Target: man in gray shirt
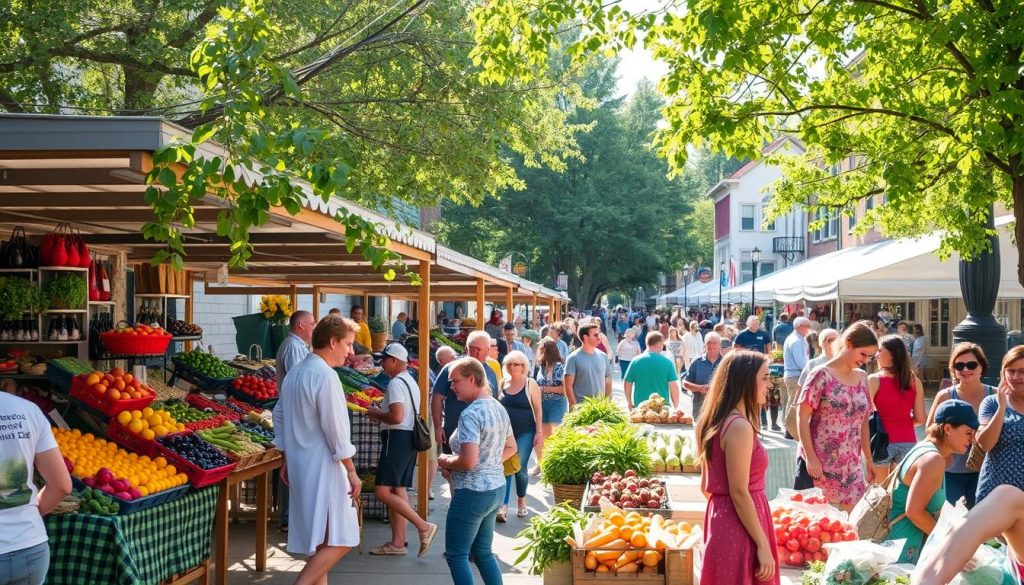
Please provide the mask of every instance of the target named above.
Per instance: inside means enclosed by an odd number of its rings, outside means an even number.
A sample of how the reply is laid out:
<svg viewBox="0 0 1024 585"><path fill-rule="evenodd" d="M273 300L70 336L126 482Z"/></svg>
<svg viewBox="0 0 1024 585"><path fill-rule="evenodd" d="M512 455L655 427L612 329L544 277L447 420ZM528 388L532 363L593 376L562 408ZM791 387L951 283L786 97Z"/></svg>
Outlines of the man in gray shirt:
<svg viewBox="0 0 1024 585"><path fill-rule="evenodd" d="M600 326L593 324L581 326L578 333L582 343L582 347L571 353L566 362L564 381L567 390L566 394L570 409L578 402L601 395L603 390L604 396L611 398L612 386L611 373L607 355L596 348L600 340Z"/></svg>
<svg viewBox="0 0 1024 585"><path fill-rule="evenodd" d="M720 336L714 332L709 332L704 338L705 351L703 355L692 362L682 382L684 388L692 393L694 425L696 425L701 413L703 401L709 389L711 379L722 357L721 348L722 344Z"/></svg>

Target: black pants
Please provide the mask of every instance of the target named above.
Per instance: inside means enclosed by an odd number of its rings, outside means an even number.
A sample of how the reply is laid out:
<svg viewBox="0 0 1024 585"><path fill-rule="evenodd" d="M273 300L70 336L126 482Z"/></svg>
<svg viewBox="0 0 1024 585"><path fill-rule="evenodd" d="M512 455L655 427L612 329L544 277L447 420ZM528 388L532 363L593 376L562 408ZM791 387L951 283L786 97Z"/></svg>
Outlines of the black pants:
<svg viewBox="0 0 1024 585"><path fill-rule="evenodd" d="M803 457L797 457L796 473L793 490L803 490L815 487L813 479L807 471L806 463Z"/></svg>

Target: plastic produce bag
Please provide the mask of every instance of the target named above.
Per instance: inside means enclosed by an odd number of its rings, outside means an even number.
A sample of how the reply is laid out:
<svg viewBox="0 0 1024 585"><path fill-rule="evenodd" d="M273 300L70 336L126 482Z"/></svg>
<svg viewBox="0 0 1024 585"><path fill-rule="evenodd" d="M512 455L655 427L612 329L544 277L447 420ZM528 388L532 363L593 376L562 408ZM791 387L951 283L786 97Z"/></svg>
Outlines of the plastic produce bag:
<svg viewBox="0 0 1024 585"><path fill-rule="evenodd" d="M1016 581L1008 570L1009 568L1007 557L1004 551L987 545L981 545L965 568L950 581L950 585L1016 585Z"/></svg>
<svg viewBox="0 0 1024 585"><path fill-rule="evenodd" d="M874 579L885 569L894 563L899 557L905 540L885 541L879 544L868 541L853 541L824 545L830 553L825 567L824 577L821 582L824 585L865 585Z"/></svg>
<svg viewBox="0 0 1024 585"><path fill-rule="evenodd" d="M824 516L834 520L838 520L845 523L848 519L848 514L829 504L820 488L811 488L803 490L795 490L780 488L775 498L768 503L771 510L784 509L804 512L810 515L818 517ZM797 499L793 500L795 495Z"/></svg>

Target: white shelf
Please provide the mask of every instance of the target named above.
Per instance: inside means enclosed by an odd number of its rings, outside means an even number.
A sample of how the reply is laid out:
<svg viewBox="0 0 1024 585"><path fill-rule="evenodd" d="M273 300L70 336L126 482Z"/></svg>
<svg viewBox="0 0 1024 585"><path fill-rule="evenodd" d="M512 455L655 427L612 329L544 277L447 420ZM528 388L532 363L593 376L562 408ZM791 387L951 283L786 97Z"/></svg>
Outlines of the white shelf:
<svg viewBox="0 0 1024 585"><path fill-rule="evenodd" d="M38 270L35 268L4 268L0 269L0 273L33 273Z"/></svg>
<svg viewBox="0 0 1024 585"><path fill-rule="evenodd" d="M113 301L89 301L89 306L115 306L117 303Z"/></svg>
<svg viewBox="0 0 1024 585"><path fill-rule="evenodd" d="M87 309L52 309L44 312L46 314L82 314L87 313Z"/></svg>
<svg viewBox="0 0 1024 585"><path fill-rule="evenodd" d="M67 272L88 272L89 268L74 267L58 266L40 266L37 270L44 271Z"/></svg>
<svg viewBox="0 0 1024 585"><path fill-rule="evenodd" d="M12 340L0 341L0 345L68 345L75 344L75 345L84 343L88 340L82 339L77 340L55 341L42 340L38 341L20 341Z"/></svg>
<svg viewBox="0 0 1024 585"><path fill-rule="evenodd" d="M145 293L138 293L134 295L137 298L161 298L184 299L189 299L191 295L169 294Z"/></svg>

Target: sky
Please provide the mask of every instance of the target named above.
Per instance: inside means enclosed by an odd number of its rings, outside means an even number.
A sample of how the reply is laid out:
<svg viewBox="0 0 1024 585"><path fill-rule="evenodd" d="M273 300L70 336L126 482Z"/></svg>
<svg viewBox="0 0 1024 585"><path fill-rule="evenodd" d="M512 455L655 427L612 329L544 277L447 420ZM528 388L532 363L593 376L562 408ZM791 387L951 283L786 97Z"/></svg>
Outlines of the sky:
<svg viewBox="0 0 1024 585"><path fill-rule="evenodd" d="M618 69L619 77L617 88L620 94L626 96L631 95L639 81L645 77L656 83L667 71L667 65L663 62L654 60L649 52L637 43L634 49L625 51L619 54L621 61Z"/></svg>

